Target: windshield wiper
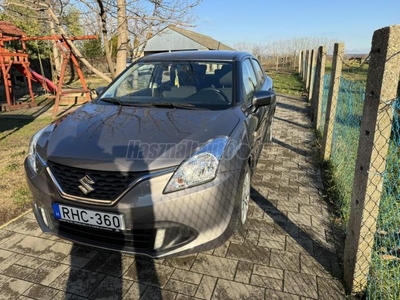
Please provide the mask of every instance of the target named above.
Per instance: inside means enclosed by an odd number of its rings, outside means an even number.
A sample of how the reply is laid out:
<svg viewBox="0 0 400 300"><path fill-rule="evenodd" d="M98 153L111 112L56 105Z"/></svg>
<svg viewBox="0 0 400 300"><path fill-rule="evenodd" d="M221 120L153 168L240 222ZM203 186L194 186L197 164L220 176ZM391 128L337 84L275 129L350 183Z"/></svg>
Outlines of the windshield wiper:
<svg viewBox="0 0 400 300"><path fill-rule="evenodd" d="M194 105L189 103L173 102L156 102L151 104L154 105L152 106L159 107L175 108L184 109L207 109L205 108L197 107Z"/></svg>
<svg viewBox="0 0 400 300"><path fill-rule="evenodd" d="M101 98L102 101L121 105L122 106L144 107L158 107L173 108L186 109L190 110L199 109L207 110L207 108L200 107L196 107L195 105L189 103L171 102L148 102L150 103L142 102L136 102L122 101L118 98L114 97L104 97L106 98Z"/></svg>
<svg viewBox="0 0 400 300"><path fill-rule="evenodd" d="M147 103L133 102L122 101L118 98L114 97L104 97L106 98L101 98L102 101L111 103L118 104L122 106L129 106L146 107L153 107L155 106L151 103Z"/></svg>
<svg viewBox="0 0 400 300"><path fill-rule="evenodd" d="M106 98L101 98L100 100L105 102L121 105L125 105L125 102L122 101L115 97L104 97Z"/></svg>

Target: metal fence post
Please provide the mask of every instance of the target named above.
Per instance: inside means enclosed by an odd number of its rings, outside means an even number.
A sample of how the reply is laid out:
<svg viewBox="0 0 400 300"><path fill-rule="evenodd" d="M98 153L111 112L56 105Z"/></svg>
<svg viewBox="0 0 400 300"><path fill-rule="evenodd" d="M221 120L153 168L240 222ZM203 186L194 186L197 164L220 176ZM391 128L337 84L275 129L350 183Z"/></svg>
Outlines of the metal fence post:
<svg viewBox="0 0 400 300"><path fill-rule="evenodd" d="M331 151L333 134L336 111L340 81L341 74L342 68L342 60L344 52L344 43L335 43L332 64L331 78L330 83L330 87L328 95L326 115L324 131L323 136L322 147L322 151L323 159L326 160L330 159Z"/></svg>
<svg viewBox="0 0 400 300"><path fill-rule="evenodd" d="M382 174L385 170L393 117L390 103L396 98L400 69L400 25L380 29L374 32L366 88L366 96L363 111L363 117L361 125L351 205L351 209L346 239L344 258L344 280L349 290L356 293L364 290L366 286L370 265L381 195L383 182Z"/></svg>
<svg viewBox="0 0 400 300"><path fill-rule="evenodd" d="M316 74L314 86L313 91L311 106L311 114L313 122L314 128L316 129L320 128L321 118L321 110L324 85L325 68L326 62L326 46L320 46L318 50L316 66Z"/></svg>

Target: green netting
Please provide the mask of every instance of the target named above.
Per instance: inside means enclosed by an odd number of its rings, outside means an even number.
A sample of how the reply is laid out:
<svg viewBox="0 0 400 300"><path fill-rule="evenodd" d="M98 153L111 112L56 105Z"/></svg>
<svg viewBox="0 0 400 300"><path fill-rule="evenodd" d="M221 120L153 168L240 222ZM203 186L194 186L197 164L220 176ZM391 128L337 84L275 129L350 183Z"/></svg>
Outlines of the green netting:
<svg viewBox="0 0 400 300"><path fill-rule="evenodd" d="M349 216L351 197L354 178L354 171L356 162L358 146L360 128L363 109L363 105L365 97L365 82L357 81L351 81L341 78L340 81L339 91L336 110L336 114L332 136L332 143L331 162L337 198L337 205L340 210L345 225Z"/></svg>
<svg viewBox="0 0 400 300"><path fill-rule="evenodd" d="M375 235L375 242L368 282L367 295L367 299L400 299L400 187L400 101L399 99L393 103L393 119L392 130L385 170L384 174L383 193L380 204L377 226L377 231Z"/></svg>
<svg viewBox="0 0 400 300"><path fill-rule="evenodd" d="M320 129L321 137L324 131L326 117L327 103L328 96L330 84L330 74L328 74L324 76L324 83L322 99L322 104L320 108L321 112L321 121L319 131Z"/></svg>
<svg viewBox="0 0 400 300"><path fill-rule="evenodd" d="M377 223L377 228L369 273L368 284L366 292L367 299L377 299L400 300L400 294L400 98L393 105L393 123L386 168L384 173L383 194L381 199ZM343 220L343 224L347 224L349 215L358 145L365 93L365 81L350 81L341 77L333 134L331 160L331 176L334 182L330 189L334 189L336 203ZM330 75L326 75L324 79L324 91L321 110L321 125L319 129L323 135L325 123L328 91L330 84Z"/></svg>

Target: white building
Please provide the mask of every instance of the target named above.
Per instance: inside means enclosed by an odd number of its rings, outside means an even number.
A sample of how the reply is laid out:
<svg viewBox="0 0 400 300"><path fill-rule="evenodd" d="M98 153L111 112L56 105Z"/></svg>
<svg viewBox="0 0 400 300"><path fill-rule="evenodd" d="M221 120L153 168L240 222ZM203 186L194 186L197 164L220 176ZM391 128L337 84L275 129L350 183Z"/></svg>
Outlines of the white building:
<svg viewBox="0 0 400 300"><path fill-rule="evenodd" d="M155 53L166 52L189 50L234 50L234 49L208 36L174 26L170 25L162 30L158 33L149 39L144 49L144 55Z"/></svg>

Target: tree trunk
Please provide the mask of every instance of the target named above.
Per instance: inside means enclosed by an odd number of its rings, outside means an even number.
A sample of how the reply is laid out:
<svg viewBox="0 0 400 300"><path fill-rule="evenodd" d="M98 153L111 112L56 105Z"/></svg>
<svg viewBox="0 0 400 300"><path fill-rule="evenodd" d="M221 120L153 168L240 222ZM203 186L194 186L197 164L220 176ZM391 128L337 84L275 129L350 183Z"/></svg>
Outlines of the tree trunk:
<svg viewBox="0 0 400 300"><path fill-rule="evenodd" d="M54 65L54 70L55 72L53 74L53 68L52 71L52 81L57 84L60 77L61 67L61 56L59 51L55 43L52 43L52 50ZM54 35L56 34L55 29L54 23L51 19L49 23L50 26L51 34Z"/></svg>
<svg viewBox="0 0 400 300"><path fill-rule="evenodd" d="M107 62L111 76L112 80L113 79L117 76L115 76L114 64L112 58L112 52L110 48L108 37L107 24L107 16L102 0L98 0L97 2L99 6L100 10L100 13L99 13L101 21L101 29L104 46L106 57Z"/></svg>
<svg viewBox="0 0 400 300"><path fill-rule="evenodd" d="M112 82L112 79L110 78L102 72L97 69L86 60L71 40L66 39L66 41L78 59L84 63L88 69L100 77L108 82ZM65 31L60 24L58 18L53 11L50 6L47 6L47 7L49 14L55 23L56 23L60 33L65 36L67 36L66 32Z"/></svg>
<svg viewBox="0 0 400 300"><path fill-rule="evenodd" d="M127 34L127 29L126 6L126 0L117 0L117 11L118 33L117 51L116 58L116 75L120 74L126 68L127 46L128 39Z"/></svg>

